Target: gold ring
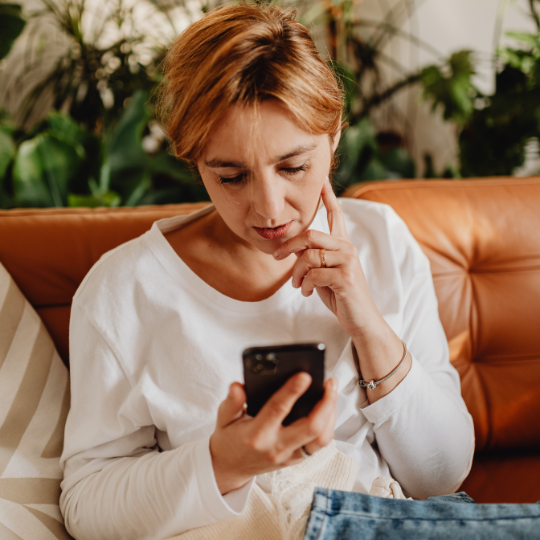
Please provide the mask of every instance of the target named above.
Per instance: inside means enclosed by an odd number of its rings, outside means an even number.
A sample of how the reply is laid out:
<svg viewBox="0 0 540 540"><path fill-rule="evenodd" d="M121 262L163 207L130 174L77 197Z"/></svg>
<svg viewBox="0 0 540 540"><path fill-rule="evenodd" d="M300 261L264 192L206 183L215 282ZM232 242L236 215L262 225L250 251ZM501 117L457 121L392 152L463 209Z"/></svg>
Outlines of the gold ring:
<svg viewBox="0 0 540 540"><path fill-rule="evenodd" d="M320 255L321 265L324 269L325 268L327 267L325 255L325 249L320 249Z"/></svg>

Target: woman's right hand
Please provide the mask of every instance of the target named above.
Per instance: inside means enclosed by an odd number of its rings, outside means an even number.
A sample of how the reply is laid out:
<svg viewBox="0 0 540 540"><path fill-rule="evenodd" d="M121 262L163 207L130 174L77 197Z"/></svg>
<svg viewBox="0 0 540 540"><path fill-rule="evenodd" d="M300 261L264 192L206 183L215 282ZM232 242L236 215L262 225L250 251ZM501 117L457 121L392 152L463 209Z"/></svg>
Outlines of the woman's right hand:
<svg viewBox="0 0 540 540"><path fill-rule="evenodd" d="M222 495L240 488L255 476L292 465L303 459L302 446L311 454L330 443L333 439L336 414L337 386L335 379L326 380L323 398L319 401L308 416L300 419L285 428L282 423L298 399L308 388L312 378L306 373L298 373L287 381L267 402L254 419L245 414L246 395L242 384L238 383L231 384L228 396L220 405L215 430L210 439L210 448L215 478Z"/></svg>

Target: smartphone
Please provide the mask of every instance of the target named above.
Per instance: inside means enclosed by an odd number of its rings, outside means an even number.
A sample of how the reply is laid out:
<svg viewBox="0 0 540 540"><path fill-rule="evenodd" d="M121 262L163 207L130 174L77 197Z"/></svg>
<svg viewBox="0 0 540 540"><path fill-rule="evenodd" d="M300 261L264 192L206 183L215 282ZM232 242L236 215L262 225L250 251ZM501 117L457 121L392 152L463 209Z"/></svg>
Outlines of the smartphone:
<svg viewBox="0 0 540 540"><path fill-rule="evenodd" d="M307 372L312 377L312 382L309 388L297 401L289 414L282 423L286 426L309 414L317 402L324 396L324 365L325 345L321 343L310 343L306 344L296 344L247 348L243 353L243 358L245 389L247 397L247 413L254 418L266 402L288 379L299 372Z"/></svg>

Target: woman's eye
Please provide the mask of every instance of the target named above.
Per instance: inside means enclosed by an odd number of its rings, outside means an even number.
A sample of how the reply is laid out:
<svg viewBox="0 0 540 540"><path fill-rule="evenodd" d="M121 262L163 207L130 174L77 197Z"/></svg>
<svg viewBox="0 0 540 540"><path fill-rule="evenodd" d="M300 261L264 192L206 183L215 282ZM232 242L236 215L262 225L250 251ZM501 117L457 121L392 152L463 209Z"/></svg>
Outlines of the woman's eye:
<svg viewBox="0 0 540 540"><path fill-rule="evenodd" d="M219 177L220 184L234 184L232 185L238 184L242 182L245 176L245 174L241 174L234 177Z"/></svg>
<svg viewBox="0 0 540 540"><path fill-rule="evenodd" d="M244 180L247 175L244 173L233 177L219 177L220 184L237 185L244 181ZM290 175L294 175L304 171L308 169L308 164L304 164L298 167L286 167L280 168L284 173Z"/></svg>
<svg viewBox="0 0 540 540"><path fill-rule="evenodd" d="M305 171L308 167L307 163L298 167L281 168L287 174L296 174L300 172Z"/></svg>

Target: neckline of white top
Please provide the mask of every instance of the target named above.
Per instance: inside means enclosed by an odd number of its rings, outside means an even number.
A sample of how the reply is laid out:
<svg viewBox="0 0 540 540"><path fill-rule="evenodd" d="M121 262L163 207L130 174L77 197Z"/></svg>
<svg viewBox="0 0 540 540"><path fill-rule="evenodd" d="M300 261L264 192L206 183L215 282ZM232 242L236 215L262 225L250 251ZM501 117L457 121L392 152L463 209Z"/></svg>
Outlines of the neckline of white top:
<svg viewBox="0 0 540 540"><path fill-rule="evenodd" d="M241 313L258 313L275 310L283 306L299 296L302 291L292 288L291 278L271 296L261 301L253 302L246 302L234 299L219 292L203 280L188 266L174 250L165 237L164 234L198 219L212 212L215 208L212 203L205 207L190 214L167 218L156 221L147 235L148 244L161 263L169 273L185 282L200 296L227 311ZM324 219L320 208L309 228L325 232Z"/></svg>

